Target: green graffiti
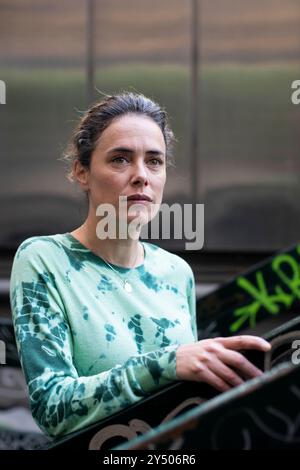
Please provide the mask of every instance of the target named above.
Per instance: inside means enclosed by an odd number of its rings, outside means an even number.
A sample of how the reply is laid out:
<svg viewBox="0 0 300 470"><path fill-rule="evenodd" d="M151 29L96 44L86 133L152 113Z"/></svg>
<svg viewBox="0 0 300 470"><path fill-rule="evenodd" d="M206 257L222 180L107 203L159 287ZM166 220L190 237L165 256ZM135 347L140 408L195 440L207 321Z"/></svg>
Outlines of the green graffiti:
<svg viewBox="0 0 300 470"><path fill-rule="evenodd" d="M280 304L287 308L291 306L296 299L300 299L300 268L298 262L290 255L282 254L275 257L271 265L271 269L278 279L290 292L287 292L277 283L274 287L273 293L269 293L267 287L262 271L256 271L256 286L244 277L238 277L236 282L238 286L250 295L254 300L250 303L234 310L233 316L238 318L235 322L230 325L230 331L233 333L237 332L247 321L250 327L255 327L258 312L262 309L269 314L276 315L280 312ZM297 247L297 253L300 254L300 244Z"/></svg>
<svg viewBox="0 0 300 470"><path fill-rule="evenodd" d="M272 264L272 268L285 285L291 290L295 298L300 298L300 278L299 273L300 275L299 265L295 259L288 255L280 255L275 258ZM292 278L289 278L286 274L281 268L281 265L285 263L288 264L292 270Z"/></svg>

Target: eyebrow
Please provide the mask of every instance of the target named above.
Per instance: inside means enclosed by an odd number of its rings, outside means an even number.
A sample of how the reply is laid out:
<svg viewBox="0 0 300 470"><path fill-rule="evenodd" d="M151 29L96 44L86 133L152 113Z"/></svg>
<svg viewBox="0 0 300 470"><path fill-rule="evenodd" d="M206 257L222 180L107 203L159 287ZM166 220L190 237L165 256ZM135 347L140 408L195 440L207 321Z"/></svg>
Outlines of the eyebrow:
<svg viewBox="0 0 300 470"><path fill-rule="evenodd" d="M109 155L118 152L130 154L132 154L135 152L131 149L126 147L117 147L111 149L106 153ZM157 156L159 155L163 156L165 155L164 152L163 152L159 150L153 149L154 150L150 150L146 151L146 154L157 155Z"/></svg>

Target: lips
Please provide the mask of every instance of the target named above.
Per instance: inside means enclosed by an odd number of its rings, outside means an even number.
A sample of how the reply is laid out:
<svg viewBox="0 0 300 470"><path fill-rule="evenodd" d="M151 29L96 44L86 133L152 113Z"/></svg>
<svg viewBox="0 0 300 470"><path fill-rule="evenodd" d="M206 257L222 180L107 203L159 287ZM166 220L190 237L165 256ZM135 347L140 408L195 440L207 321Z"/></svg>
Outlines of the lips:
<svg viewBox="0 0 300 470"><path fill-rule="evenodd" d="M127 197L127 200L138 201L147 201L151 202L152 200L149 196L142 194L135 194Z"/></svg>

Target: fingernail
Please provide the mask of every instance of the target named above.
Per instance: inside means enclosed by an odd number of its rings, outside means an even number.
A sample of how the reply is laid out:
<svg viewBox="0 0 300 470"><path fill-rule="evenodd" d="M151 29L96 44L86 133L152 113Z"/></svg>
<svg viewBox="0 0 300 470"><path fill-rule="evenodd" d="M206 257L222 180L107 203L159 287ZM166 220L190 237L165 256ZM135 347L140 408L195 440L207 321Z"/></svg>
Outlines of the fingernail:
<svg viewBox="0 0 300 470"><path fill-rule="evenodd" d="M262 343L263 346L265 351L269 351L271 348L271 344L269 343L265 340L263 340Z"/></svg>

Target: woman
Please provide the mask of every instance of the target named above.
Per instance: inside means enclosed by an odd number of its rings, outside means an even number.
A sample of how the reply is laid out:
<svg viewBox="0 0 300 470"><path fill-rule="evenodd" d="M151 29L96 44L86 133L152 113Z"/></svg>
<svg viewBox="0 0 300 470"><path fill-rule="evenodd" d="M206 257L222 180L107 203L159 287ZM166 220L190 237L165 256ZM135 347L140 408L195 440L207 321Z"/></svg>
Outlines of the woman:
<svg viewBox="0 0 300 470"><path fill-rule="evenodd" d="M155 216L162 199L173 136L164 111L154 102L141 95L124 93L105 99L88 110L80 122L73 136L68 156L72 163L71 175L80 185L87 196L89 204L88 215L82 226L70 233L28 238L21 244L15 256L11 278L11 304L18 348L29 391L32 414L39 426L49 435L60 436L81 429L138 401L160 388L177 380L205 381L222 392L243 382L244 378L255 377L262 374L236 350L243 349L269 350L269 344L260 338L248 336L197 341L194 276L190 267L183 259L152 244L139 241L140 228ZM126 237L112 236L105 238L99 227L98 208L105 205L116 209L116 227L126 224ZM128 204L127 209L119 212L121 195ZM142 195L146 200L137 202L135 198Z"/></svg>

